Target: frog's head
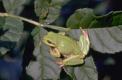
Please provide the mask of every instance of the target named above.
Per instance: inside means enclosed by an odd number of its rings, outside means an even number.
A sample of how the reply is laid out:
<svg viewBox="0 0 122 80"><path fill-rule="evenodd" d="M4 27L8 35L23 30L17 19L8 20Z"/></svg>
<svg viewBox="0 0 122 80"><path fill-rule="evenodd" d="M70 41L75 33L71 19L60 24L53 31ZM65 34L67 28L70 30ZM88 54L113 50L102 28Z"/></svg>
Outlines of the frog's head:
<svg viewBox="0 0 122 80"><path fill-rule="evenodd" d="M55 47L57 41L57 37L58 37L57 33L52 32L48 32L47 35L44 36L43 41L44 43L51 47Z"/></svg>

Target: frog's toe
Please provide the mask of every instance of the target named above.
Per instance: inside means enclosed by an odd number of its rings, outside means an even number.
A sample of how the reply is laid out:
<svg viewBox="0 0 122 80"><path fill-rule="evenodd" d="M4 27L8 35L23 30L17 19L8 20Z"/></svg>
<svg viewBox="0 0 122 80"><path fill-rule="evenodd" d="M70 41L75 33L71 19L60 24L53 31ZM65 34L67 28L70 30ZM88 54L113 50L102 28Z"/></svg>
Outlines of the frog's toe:
<svg viewBox="0 0 122 80"><path fill-rule="evenodd" d="M58 64L60 68L64 67L64 65L62 61L57 61L56 63Z"/></svg>

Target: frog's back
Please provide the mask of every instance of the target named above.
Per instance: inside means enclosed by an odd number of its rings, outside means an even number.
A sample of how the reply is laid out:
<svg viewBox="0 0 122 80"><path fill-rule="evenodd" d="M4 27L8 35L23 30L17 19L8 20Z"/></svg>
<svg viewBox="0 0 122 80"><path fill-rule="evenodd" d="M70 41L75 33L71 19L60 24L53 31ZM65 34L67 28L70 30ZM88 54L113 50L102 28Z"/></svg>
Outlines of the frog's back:
<svg viewBox="0 0 122 80"><path fill-rule="evenodd" d="M80 50L78 49L80 49L78 44L76 43L78 42L69 37L61 35L64 37L59 37L58 40L60 41L59 44L61 46L58 46L61 52L68 55L71 54L80 54Z"/></svg>

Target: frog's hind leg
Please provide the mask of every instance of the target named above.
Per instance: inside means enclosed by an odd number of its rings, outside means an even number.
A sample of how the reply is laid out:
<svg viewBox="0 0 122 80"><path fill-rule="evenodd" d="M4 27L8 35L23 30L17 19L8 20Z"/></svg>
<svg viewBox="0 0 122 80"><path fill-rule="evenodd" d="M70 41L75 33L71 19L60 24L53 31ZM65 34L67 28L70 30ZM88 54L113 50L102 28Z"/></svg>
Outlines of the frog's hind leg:
<svg viewBox="0 0 122 80"><path fill-rule="evenodd" d="M70 56L70 57L63 60L63 64L66 65L72 66L77 65L83 64L84 63L84 59L79 55L74 55Z"/></svg>

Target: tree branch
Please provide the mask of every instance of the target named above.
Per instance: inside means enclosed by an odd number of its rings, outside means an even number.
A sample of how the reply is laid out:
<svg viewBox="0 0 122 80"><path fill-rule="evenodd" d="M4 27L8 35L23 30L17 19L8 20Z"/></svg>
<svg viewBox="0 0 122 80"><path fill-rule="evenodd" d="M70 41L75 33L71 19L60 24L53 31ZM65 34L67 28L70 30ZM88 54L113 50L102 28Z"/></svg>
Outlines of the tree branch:
<svg viewBox="0 0 122 80"><path fill-rule="evenodd" d="M69 28L65 28L53 25L44 24L40 24L40 23L33 20L29 19L23 17L10 14L6 13L0 13L0 16L6 17L10 17L14 18L19 19L32 24L39 27L44 27L57 30L60 31L69 31L71 29Z"/></svg>

